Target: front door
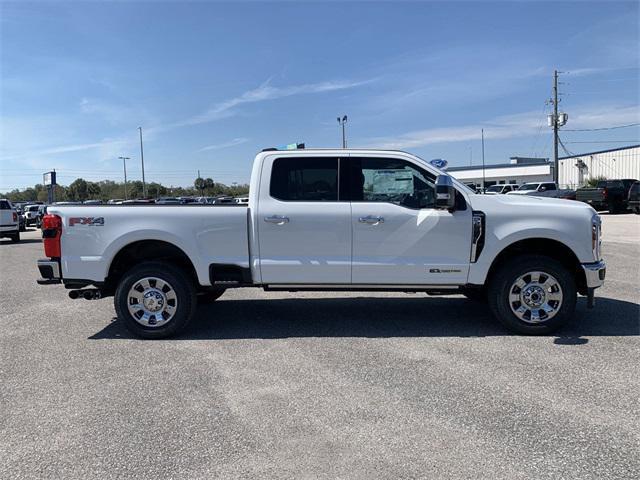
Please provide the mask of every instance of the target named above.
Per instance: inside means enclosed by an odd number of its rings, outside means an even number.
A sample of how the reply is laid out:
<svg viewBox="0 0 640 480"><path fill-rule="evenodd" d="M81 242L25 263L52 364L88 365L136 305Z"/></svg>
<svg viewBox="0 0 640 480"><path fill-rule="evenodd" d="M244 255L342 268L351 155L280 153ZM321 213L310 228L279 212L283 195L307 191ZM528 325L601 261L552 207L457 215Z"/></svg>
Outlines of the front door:
<svg viewBox="0 0 640 480"><path fill-rule="evenodd" d="M340 158L334 157L301 157L283 156L279 158L268 157L264 162L258 216L259 252L262 282L269 284L349 284L351 271L351 207L349 201L339 201L338 176Z"/></svg>
<svg viewBox="0 0 640 480"><path fill-rule="evenodd" d="M438 285L466 283L469 265L472 225L472 213L470 207L452 212L435 209L435 176L416 164L407 160L381 157L361 158L351 157L349 161L350 195L352 202L351 222L353 231L352 284Z"/></svg>

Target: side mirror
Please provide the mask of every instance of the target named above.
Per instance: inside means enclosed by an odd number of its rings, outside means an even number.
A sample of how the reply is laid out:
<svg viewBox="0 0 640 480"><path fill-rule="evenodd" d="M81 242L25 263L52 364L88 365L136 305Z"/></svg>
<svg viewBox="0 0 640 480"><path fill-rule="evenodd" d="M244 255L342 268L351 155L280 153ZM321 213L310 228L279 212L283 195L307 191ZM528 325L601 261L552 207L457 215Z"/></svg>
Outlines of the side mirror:
<svg viewBox="0 0 640 480"><path fill-rule="evenodd" d="M435 205L437 209L454 210L455 206L456 192L451 177L447 175L439 175L436 179L436 200Z"/></svg>

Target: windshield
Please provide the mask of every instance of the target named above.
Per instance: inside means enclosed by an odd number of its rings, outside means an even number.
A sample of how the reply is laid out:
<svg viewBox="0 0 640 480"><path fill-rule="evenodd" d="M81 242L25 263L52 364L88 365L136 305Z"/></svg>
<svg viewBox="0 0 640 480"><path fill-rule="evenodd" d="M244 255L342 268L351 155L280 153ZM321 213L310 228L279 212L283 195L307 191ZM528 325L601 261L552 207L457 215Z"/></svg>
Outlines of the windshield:
<svg viewBox="0 0 640 480"><path fill-rule="evenodd" d="M497 186L492 186L487 188L487 191L490 192L499 192L502 190L503 186L499 185L495 185Z"/></svg>
<svg viewBox="0 0 640 480"><path fill-rule="evenodd" d="M528 183L521 186L520 186L518 190L523 191L529 191L536 190L539 184L535 183Z"/></svg>

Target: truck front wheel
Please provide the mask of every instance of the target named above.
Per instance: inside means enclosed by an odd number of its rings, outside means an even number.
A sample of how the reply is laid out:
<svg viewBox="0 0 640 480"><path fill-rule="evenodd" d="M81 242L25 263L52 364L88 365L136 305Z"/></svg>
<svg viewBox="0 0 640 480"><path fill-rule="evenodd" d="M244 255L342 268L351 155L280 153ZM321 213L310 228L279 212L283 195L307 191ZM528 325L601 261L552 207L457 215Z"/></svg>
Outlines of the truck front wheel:
<svg viewBox="0 0 640 480"><path fill-rule="evenodd" d="M558 262L548 257L537 255L525 255L507 262L497 270L490 281L488 295L489 305L496 318L508 328L519 333L531 335L541 335L551 333L571 320L574 314L577 296L574 278L568 270Z"/></svg>
<svg viewBox="0 0 640 480"><path fill-rule="evenodd" d="M129 331L140 337L150 339L166 338L177 334L186 328L194 313L197 305L195 289L192 281L181 269L169 263L159 262L145 262L133 268L127 272L119 283L114 296L114 302L117 315Z"/></svg>

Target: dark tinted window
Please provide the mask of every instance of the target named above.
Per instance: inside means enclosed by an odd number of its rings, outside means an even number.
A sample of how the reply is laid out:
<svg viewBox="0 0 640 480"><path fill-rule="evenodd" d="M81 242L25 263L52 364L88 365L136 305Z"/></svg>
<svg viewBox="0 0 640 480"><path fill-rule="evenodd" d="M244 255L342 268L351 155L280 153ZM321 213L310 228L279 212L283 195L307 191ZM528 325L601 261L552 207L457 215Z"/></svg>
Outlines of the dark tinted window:
<svg viewBox="0 0 640 480"><path fill-rule="evenodd" d="M541 185L545 187L547 191L552 190L556 190L556 187L554 183L543 183L545 184Z"/></svg>
<svg viewBox="0 0 640 480"><path fill-rule="evenodd" d="M306 157L304 158L280 158L275 160L273 166L270 187L270 195L274 198L287 201L338 201L338 158L320 158Z"/></svg>
<svg viewBox="0 0 640 480"><path fill-rule="evenodd" d="M11 208L9 202L5 200L0 200L0 210L10 210Z"/></svg>
<svg viewBox="0 0 640 480"><path fill-rule="evenodd" d="M435 204L435 176L405 160L385 158L349 158L349 185L350 197L353 201L384 202L392 203L414 209L425 208L433 208Z"/></svg>

